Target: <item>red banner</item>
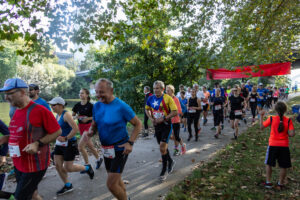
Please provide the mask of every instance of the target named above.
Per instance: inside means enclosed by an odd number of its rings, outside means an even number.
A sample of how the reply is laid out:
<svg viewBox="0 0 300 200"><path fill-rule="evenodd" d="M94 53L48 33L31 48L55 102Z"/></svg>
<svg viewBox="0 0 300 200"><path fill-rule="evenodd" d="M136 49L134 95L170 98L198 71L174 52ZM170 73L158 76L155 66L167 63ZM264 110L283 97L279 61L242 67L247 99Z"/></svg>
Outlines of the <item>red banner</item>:
<svg viewBox="0 0 300 200"><path fill-rule="evenodd" d="M267 76L271 76L286 75L291 73L291 65L290 61L285 63L277 63L254 66L236 67L236 69L234 70L222 69L224 68L218 69L207 69L206 76L207 80L211 80L211 79L215 80L220 79L226 79L241 78L256 77Z"/></svg>

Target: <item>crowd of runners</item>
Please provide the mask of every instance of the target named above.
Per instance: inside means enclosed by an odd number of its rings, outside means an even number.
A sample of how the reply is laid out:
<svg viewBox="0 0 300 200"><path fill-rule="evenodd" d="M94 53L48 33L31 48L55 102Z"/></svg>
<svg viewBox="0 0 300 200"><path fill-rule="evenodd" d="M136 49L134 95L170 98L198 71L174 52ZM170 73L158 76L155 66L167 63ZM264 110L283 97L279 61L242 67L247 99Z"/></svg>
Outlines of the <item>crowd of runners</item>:
<svg viewBox="0 0 300 200"><path fill-rule="evenodd" d="M130 106L115 96L113 84L110 80L103 78L99 79L95 85L96 96L98 100L95 104L91 103L89 90L82 88L79 93L80 101L73 107L72 112L66 111L66 102L62 97L56 97L48 102L39 97L39 86L34 84L27 85L23 80L16 78L7 80L0 91L4 92L6 100L10 103L11 107L10 115L11 121L8 128L0 119L0 130L3 135L0 139L1 148L0 153L1 159L5 158L8 150L14 165L14 172L17 182L16 192L12 193L1 191L0 196L7 199L13 195L15 199L21 200L36 199L43 199L38 193L38 185L44 176L52 158L59 176L63 182L62 187L57 190L57 196L70 192L74 189L72 184L68 178L68 173L77 172L88 175L88 178L93 179L95 173L93 167L99 169L103 161L107 172L107 187L116 198L122 200L128 199L125 186L121 177L129 154L133 151L134 143L142 129L142 124ZM259 118L262 128L276 123L282 126L279 132L293 130L293 126L289 119L283 117L285 110L284 105L276 102L280 99L288 98L289 91L288 87L277 88L269 86L265 86L261 83L254 85L249 81L245 84L223 87L217 82L212 90L194 83L192 87L180 85L177 94L173 85L166 85L161 81L155 81L153 85L153 95L149 86L144 87L145 98L144 129L143 136L149 136L148 119L152 123L161 155L162 167L159 177L163 182L173 170L176 163L172 156L184 155L187 150L186 143L192 140L198 141L203 126L207 125L210 111L213 117L213 125L210 129L216 131L212 137L218 139L224 127L224 120L229 120L233 133L232 139L237 141L239 134L239 126L243 123L247 124L246 112L250 112L252 116L252 122ZM263 123L262 119L268 109L274 109L279 113L279 119L275 117L267 122ZM101 153L94 147L91 137L98 133L101 144ZM74 164L75 157L81 153L85 165ZM95 164L90 164L86 146L97 160ZM180 135L181 128L189 134L186 142ZM174 142L174 153L170 153L168 146L171 138ZM283 169L290 167L290 163L285 160L281 161ZM132 133L128 135L127 126L128 121L133 126ZM272 166L277 158L273 156L266 164ZM50 142L55 142L54 151L50 152L49 146ZM81 135L78 144L75 136L78 131ZM271 186L268 179L265 186ZM286 151L285 156L290 153ZM52 113L56 113L56 118Z"/></svg>

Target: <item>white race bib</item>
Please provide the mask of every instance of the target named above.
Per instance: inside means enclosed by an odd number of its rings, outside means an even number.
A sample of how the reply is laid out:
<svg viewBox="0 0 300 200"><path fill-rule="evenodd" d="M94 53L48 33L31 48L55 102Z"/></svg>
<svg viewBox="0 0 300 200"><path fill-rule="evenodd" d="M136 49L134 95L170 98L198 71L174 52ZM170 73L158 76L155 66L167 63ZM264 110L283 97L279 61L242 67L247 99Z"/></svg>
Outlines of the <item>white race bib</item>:
<svg viewBox="0 0 300 200"><path fill-rule="evenodd" d="M221 105L215 105L215 110L221 110Z"/></svg>
<svg viewBox="0 0 300 200"><path fill-rule="evenodd" d="M187 112L191 113L196 113L196 110L192 109Z"/></svg>
<svg viewBox="0 0 300 200"><path fill-rule="evenodd" d="M103 156L107 158L114 159L115 157L115 153L114 146L102 146L102 150Z"/></svg>
<svg viewBox="0 0 300 200"><path fill-rule="evenodd" d="M60 142L59 140L56 140L56 145L59 146L67 147L68 145L68 141L64 142Z"/></svg>
<svg viewBox="0 0 300 200"><path fill-rule="evenodd" d="M264 97L260 96L259 97L260 99L264 99Z"/></svg>
<svg viewBox="0 0 300 200"><path fill-rule="evenodd" d="M268 95L268 97L271 97L271 95Z"/></svg>
<svg viewBox="0 0 300 200"><path fill-rule="evenodd" d="M255 98L251 98L250 101L251 102L255 102L256 99Z"/></svg>
<svg viewBox="0 0 300 200"><path fill-rule="evenodd" d="M12 158L20 157L21 155L19 145L15 143L9 143L8 148L9 146L9 153Z"/></svg>
<svg viewBox="0 0 300 200"><path fill-rule="evenodd" d="M242 115L242 111L240 110L235 110L235 116L240 115Z"/></svg>
<svg viewBox="0 0 300 200"><path fill-rule="evenodd" d="M153 117L156 119L164 117L164 113L159 111L154 111L153 113Z"/></svg>

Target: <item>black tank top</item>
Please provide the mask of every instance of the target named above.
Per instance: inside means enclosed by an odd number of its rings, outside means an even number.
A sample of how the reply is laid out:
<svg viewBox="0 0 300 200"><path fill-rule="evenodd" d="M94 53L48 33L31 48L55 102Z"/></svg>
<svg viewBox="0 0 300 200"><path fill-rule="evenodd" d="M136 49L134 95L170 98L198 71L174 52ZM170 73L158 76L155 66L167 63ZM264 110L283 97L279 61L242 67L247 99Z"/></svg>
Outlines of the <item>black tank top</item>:
<svg viewBox="0 0 300 200"><path fill-rule="evenodd" d="M255 94L251 92L250 95L250 101L249 99L250 103L257 103L257 101L258 93L255 93Z"/></svg>
<svg viewBox="0 0 300 200"><path fill-rule="evenodd" d="M188 107L198 107L197 97L194 98L190 97Z"/></svg>

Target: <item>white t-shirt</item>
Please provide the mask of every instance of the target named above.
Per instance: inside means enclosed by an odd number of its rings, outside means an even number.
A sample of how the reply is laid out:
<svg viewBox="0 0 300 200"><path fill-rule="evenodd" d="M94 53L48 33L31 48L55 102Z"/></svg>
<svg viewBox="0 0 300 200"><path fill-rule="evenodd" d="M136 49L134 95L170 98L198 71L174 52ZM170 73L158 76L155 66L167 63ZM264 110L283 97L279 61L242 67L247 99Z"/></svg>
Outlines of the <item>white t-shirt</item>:
<svg viewBox="0 0 300 200"><path fill-rule="evenodd" d="M203 99L205 99L205 95L204 95L203 91L198 91L196 95L199 100L200 98L201 102L201 105L205 105L206 104L202 102L202 98Z"/></svg>

